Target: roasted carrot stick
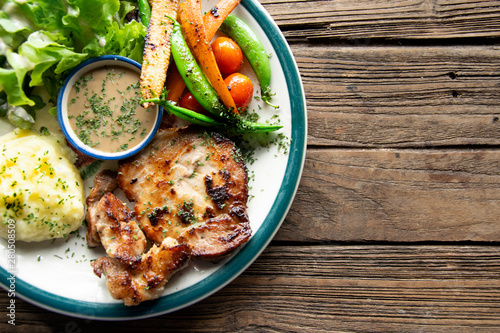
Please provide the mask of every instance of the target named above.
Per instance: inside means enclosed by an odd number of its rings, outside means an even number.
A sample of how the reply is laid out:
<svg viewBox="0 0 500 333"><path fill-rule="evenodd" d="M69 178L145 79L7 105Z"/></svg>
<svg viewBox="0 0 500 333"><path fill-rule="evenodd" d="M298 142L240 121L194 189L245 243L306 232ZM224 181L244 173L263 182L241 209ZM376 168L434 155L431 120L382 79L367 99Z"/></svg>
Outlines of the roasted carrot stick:
<svg viewBox="0 0 500 333"><path fill-rule="evenodd" d="M205 14L203 18L207 39L210 43L210 41L218 30L221 24L240 2L240 0L220 0L210 11Z"/></svg>
<svg viewBox="0 0 500 333"><path fill-rule="evenodd" d="M210 11L205 14L203 18L205 29L206 37L209 42L212 39L222 23L240 2L240 0L220 0ZM167 99L178 103L186 86L181 76L179 75L177 70L175 70L167 77L166 84L166 90L169 91Z"/></svg>
<svg viewBox="0 0 500 333"><path fill-rule="evenodd" d="M240 2L240 0L220 0L211 10L204 15L203 20L205 28L206 39L208 42L212 39L222 23L226 18ZM173 74L168 76L166 86L167 86L166 90L172 89L172 93L169 92L167 99L178 103L180 96L177 94L181 94L185 87L185 84L181 76Z"/></svg>
<svg viewBox="0 0 500 333"><path fill-rule="evenodd" d="M165 90L168 91L167 99L176 103L179 103L186 85L185 84L174 62L172 62L170 70L170 74L169 72L167 78L165 85Z"/></svg>
<svg viewBox="0 0 500 333"><path fill-rule="evenodd" d="M228 109L238 113L235 103L226 85L218 68L215 57L212 51L211 47L206 35L203 20L201 4L200 0L187 0L180 5L179 12L180 21L182 28L186 35L186 40L195 57L200 64L202 70L217 93L222 102Z"/></svg>

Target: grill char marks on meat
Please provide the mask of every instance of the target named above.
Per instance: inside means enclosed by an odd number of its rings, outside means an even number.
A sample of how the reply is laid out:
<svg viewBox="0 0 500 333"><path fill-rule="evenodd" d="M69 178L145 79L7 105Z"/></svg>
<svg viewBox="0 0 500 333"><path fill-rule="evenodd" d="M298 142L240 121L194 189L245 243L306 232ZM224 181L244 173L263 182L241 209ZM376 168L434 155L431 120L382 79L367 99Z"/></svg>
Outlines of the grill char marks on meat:
<svg viewBox="0 0 500 333"><path fill-rule="evenodd" d="M191 250L188 244L180 244L172 238L167 238L158 246L154 245L146 252L147 239L135 220L133 220L134 214L124 203L109 191L116 188L116 173L104 170L96 176L95 185L87 199L91 209L88 220L88 227L95 233L97 240L93 237L93 242L101 242L109 256L104 256L91 263L95 274L100 277L104 274L107 278L106 283L112 297L123 300L125 305L137 305L143 301L157 298L161 296L165 285L173 274L185 267L191 255Z"/></svg>
<svg viewBox="0 0 500 333"><path fill-rule="evenodd" d="M136 221L132 220L133 214L122 201L115 197L112 193L108 192L101 199L96 209L97 218L95 224L100 236L101 241L108 255L120 261L123 265L134 269L140 262L142 254L146 248L147 242L144 234L137 225Z"/></svg>
<svg viewBox="0 0 500 333"><path fill-rule="evenodd" d="M129 200L135 202L134 213L148 239L159 245L164 238L171 237L181 242L187 242L192 248L193 257L210 260L216 260L228 254L240 245L248 240L251 234L251 230L246 212L248 195L248 179L246 166L240 158L237 149L232 141L221 136L191 129L163 131L158 134L148 147L133 157L122 162L119 167L118 178L119 186Z"/></svg>
<svg viewBox="0 0 500 333"><path fill-rule="evenodd" d="M207 191L207 193L216 204L219 209L223 208L228 197L227 191L225 186L220 186L214 187L213 184L213 179L211 175L207 174L205 177L205 183Z"/></svg>
<svg viewBox="0 0 500 333"><path fill-rule="evenodd" d="M182 235L180 241L191 246L193 250L192 257L202 258L206 260L216 261L231 253L234 250L242 243L247 241L251 234L249 223L234 223L234 220L228 215L222 215L215 218L209 219L203 224L189 229Z"/></svg>
<svg viewBox="0 0 500 333"><path fill-rule="evenodd" d="M170 37L173 27L173 23L168 17L176 18L179 5L177 0L149 0L151 7L151 18L148 27L148 31L145 37L145 45L143 53L143 59L140 79L141 93L143 99L149 99L161 96L166 79L166 75L170 60L171 51L170 48ZM152 103L145 103L144 107L149 107Z"/></svg>
<svg viewBox="0 0 500 333"><path fill-rule="evenodd" d="M120 162L118 173L103 171L96 176L95 185L87 199L88 209L88 242L94 246L102 244L109 256L104 256L91 263L96 276L105 275L107 287L112 297L123 300L125 305L137 305L144 301L159 298L171 276L185 267L191 258L217 261L229 254L251 237L251 229L247 214L248 182L247 170L232 142L220 136L199 132L194 129L160 131L147 148L133 157ZM133 212L119 199L111 193L118 185L129 200L135 203ZM147 238L153 243L147 250Z"/></svg>
<svg viewBox="0 0 500 333"><path fill-rule="evenodd" d="M108 255L116 259L126 266L131 267L136 267L140 261L141 256L147 246L147 241L144 234L133 218L133 212L119 199L111 193L117 186L116 176L116 172L108 170L103 170L95 176L95 185L87 198L87 241L88 245L93 247L102 244Z"/></svg>
<svg viewBox="0 0 500 333"><path fill-rule="evenodd" d="M86 200L87 209L86 214L86 219L88 228L87 231L87 245L90 247L98 247L101 243L100 237L96 227L96 209L99 202L105 193L114 191L119 186L116 178L117 174L116 172L109 170L103 170L95 176L94 182L94 186L91 190Z"/></svg>
<svg viewBox="0 0 500 333"><path fill-rule="evenodd" d="M166 238L160 246L154 245L147 253L143 254L139 263L135 268L125 267L122 263L113 258L104 256L99 258L92 264L95 274L100 277L104 274L107 278L106 283L109 291L113 298L118 299L122 299L127 306L136 305L144 301L159 298L162 294L166 284L173 274L183 268L188 263L190 256L190 250L188 245L184 244L179 244L174 240L170 238Z"/></svg>

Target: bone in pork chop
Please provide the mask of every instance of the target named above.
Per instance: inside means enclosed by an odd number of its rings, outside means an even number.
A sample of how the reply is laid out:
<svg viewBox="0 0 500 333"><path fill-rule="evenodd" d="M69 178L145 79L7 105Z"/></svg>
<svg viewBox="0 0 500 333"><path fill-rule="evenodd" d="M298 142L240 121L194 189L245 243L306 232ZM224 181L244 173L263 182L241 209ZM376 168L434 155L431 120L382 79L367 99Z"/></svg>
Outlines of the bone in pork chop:
<svg viewBox="0 0 500 333"><path fill-rule="evenodd" d="M134 210L136 219L148 239L159 245L167 236L189 245L194 258L213 260L219 259L228 254L250 238L251 230L247 214L248 184L247 169L237 149L232 141L217 134L211 134L190 129L163 131L158 134L148 147L133 157L122 162L118 171L118 184L129 200L135 202Z"/></svg>

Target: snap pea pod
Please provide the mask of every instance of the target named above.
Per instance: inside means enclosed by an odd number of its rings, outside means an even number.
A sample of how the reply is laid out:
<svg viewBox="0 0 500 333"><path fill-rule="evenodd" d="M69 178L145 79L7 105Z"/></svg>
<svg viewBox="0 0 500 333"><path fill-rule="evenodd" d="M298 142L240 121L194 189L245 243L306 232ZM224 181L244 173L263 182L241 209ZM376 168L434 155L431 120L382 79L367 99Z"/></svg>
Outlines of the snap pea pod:
<svg viewBox="0 0 500 333"><path fill-rule="evenodd" d="M171 46L172 56L179 72L189 90L202 107L217 117L223 117L227 111L223 104L220 101L216 92L203 74L183 37L180 24L171 18L174 23L174 25L171 36Z"/></svg>
<svg viewBox="0 0 500 333"><path fill-rule="evenodd" d="M271 68L268 55L265 50L263 45L257 36L245 22L234 15L230 14L221 25L219 29L221 31L236 42L240 47L248 60L254 72L261 87L261 99L267 104L275 108L279 107L269 103L272 96L270 85L271 81Z"/></svg>
<svg viewBox="0 0 500 333"><path fill-rule="evenodd" d="M149 23L149 21L151 17L151 8L149 3L148 0L138 0L139 16L143 25L147 27Z"/></svg>

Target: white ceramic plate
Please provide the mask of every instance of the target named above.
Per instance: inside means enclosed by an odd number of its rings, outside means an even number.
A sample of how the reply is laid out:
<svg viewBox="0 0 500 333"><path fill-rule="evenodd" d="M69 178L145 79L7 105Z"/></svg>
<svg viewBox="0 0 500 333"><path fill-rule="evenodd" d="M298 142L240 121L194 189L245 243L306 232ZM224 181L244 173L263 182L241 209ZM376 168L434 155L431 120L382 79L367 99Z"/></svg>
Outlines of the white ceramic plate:
<svg viewBox="0 0 500 333"><path fill-rule="evenodd" d="M126 307L121 302L111 298L105 284L105 280L94 275L89 261L105 254L103 249L87 249L85 238L85 228L79 229L79 234L52 242L30 243L16 242L16 266L13 272L8 265L7 240L0 238L0 285L9 290L11 272L16 275L15 286L16 295L30 302L52 311L83 318L106 320L120 320L144 318L171 312L187 306L207 297L229 283L240 274L254 261L270 242L284 220L297 190L305 158L307 123L305 97L298 69L288 44L276 24L257 0L243 0L233 13L252 27L271 56L272 77L271 88L276 94L271 101L281 107L276 110L255 99L249 107L255 109L261 116L261 122L277 114L284 128L279 131L292 141L286 153L276 147L258 149L255 154L256 161L248 166L251 179L250 199L248 209L253 234L249 242L228 258L219 263L195 262L172 278L167 285L164 295L158 300L144 302L138 306ZM50 125L48 130L57 131L57 123L46 113L37 122ZM250 77L257 91L261 92L249 65L245 64L242 71ZM7 123L0 120L0 136L13 129ZM210 0L202 2L205 10L214 5L215 1ZM115 167L108 160L102 167ZM86 181L87 188L93 184Z"/></svg>

